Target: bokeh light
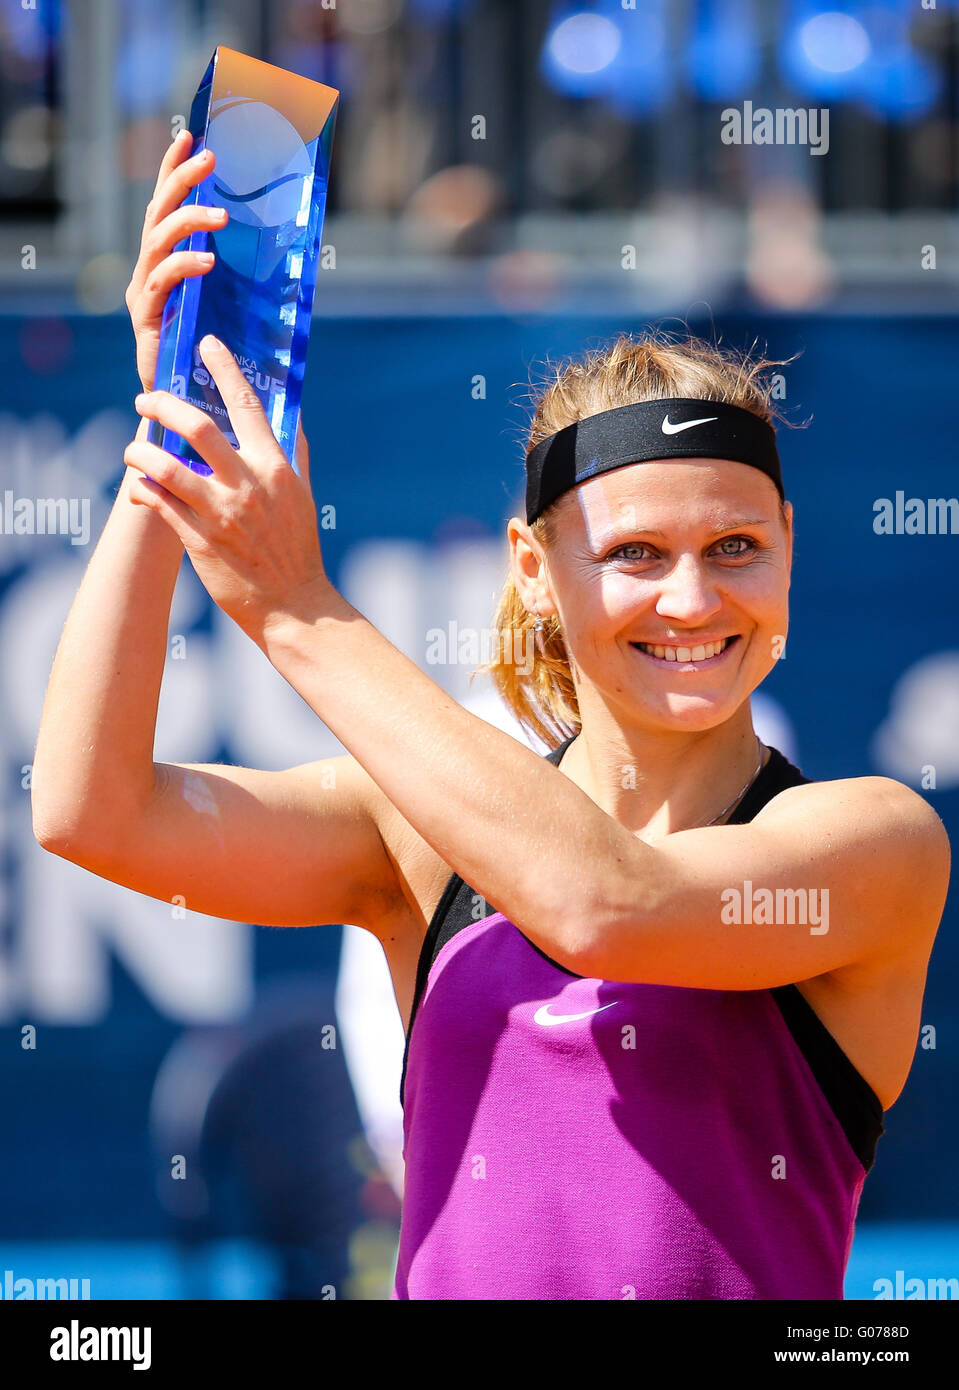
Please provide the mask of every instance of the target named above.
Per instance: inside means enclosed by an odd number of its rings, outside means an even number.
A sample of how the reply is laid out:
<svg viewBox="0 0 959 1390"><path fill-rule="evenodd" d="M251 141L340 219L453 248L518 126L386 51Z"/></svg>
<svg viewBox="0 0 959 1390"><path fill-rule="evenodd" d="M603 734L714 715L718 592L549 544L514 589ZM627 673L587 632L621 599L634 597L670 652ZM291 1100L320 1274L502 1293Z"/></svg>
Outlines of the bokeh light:
<svg viewBox="0 0 959 1390"><path fill-rule="evenodd" d="M841 73L850 71L863 63L870 54L870 40L862 24L852 15L831 11L814 16L803 24L798 36L801 49L811 65L828 73Z"/></svg>
<svg viewBox="0 0 959 1390"><path fill-rule="evenodd" d="M579 78L588 78L608 67L617 55L622 43L622 36L616 25L602 14L580 11L561 21L552 32L546 43L546 53L558 87L568 82L567 90L576 92Z"/></svg>
<svg viewBox="0 0 959 1390"><path fill-rule="evenodd" d="M77 275L75 288L77 300L83 311L92 314L102 314L111 313L123 306L125 291L130 279L131 265L125 257L115 253L105 253L89 259Z"/></svg>

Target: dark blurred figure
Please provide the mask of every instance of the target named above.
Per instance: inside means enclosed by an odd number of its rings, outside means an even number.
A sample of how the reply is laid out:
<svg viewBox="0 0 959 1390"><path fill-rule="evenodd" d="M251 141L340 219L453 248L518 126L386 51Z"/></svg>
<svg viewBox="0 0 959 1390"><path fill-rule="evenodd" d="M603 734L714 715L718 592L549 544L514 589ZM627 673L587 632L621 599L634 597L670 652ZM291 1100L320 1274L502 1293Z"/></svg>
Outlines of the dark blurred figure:
<svg viewBox="0 0 959 1390"><path fill-rule="evenodd" d="M174 1236L184 1255L189 1297L210 1297L202 1269L204 1248L210 1241L242 1236L260 1243L277 1262L280 1280L275 1296L282 1299L353 1298L356 1271L350 1242L369 1221L398 1224L399 1204L365 1140L335 1021L333 986L293 984L271 984L247 1020L238 1026L187 1031L175 1045L159 1070L150 1113L159 1196L174 1221Z"/></svg>

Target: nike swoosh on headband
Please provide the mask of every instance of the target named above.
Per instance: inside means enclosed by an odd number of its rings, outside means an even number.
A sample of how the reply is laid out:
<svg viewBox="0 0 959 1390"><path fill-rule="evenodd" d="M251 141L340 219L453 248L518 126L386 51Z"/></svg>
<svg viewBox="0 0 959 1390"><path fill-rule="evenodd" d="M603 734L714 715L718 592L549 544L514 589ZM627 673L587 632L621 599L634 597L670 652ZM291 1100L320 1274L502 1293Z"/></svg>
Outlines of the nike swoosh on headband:
<svg viewBox="0 0 959 1390"><path fill-rule="evenodd" d="M588 1017L611 1007L620 1001L612 1001L612 1003L580 1013L556 1016L549 1013L549 1004L544 1005L539 1008L534 1016L534 1022L541 1025L546 1026L579 1020Z"/></svg>
<svg viewBox="0 0 959 1390"><path fill-rule="evenodd" d="M718 418L717 416L703 418L676 424L670 424L668 413L663 420L661 428L663 434L672 435L680 432L695 426L714 421Z"/></svg>

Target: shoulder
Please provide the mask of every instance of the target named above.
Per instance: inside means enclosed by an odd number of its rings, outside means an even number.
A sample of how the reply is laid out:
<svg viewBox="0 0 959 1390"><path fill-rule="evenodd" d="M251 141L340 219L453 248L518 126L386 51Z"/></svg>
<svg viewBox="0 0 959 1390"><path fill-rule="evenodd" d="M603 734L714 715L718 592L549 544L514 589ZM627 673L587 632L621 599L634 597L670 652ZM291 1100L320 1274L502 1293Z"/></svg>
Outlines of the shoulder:
<svg viewBox="0 0 959 1390"><path fill-rule="evenodd" d="M913 789L894 779L882 776L864 776L852 778L810 781L786 788L771 799L756 815L755 822L802 818L826 815L847 829L871 838L892 831L929 844L930 850L949 858L949 841L943 822L932 806Z"/></svg>
<svg viewBox="0 0 959 1390"><path fill-rule="evenodd" d="M951 847L944 823L929 802L907 785L885 776L867 776L805 783L782 790L753 818L755 826L826 842L836 855L848 860L851 871L863 876L874 891L875 902L897 912L907 907L912 921L926 920L934 933L944 905L951 867Z"/></svg>

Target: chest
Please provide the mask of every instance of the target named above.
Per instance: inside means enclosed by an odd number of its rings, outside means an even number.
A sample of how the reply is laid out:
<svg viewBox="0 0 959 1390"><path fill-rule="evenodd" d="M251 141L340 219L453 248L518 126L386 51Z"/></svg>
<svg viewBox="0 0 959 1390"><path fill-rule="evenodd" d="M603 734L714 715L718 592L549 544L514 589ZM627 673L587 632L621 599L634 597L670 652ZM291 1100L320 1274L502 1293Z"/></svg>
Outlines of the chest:
<svg viewBox="0 0 959 1390"><path fill-rule="evenodd" d="M497 913L458 931L437 953L417 1012L413 1037L418 1047L429 1053L432 1078L454 1086L457 1072L476 1074L496 1068L510 1072L520 1087L526 1082L545 1092L575 1076L578 1094L593 1088L643 1094L646 1100L669 1093L682 1094L693 1107L721 1093L731 1096L750 1091L757 1049L772 1047L790 1051L778 1011L768 991L709 991L574 977L543 957L509 920Z"/></svg>

